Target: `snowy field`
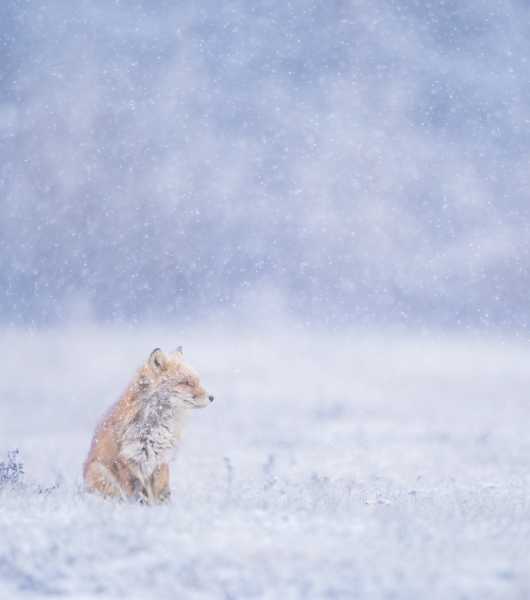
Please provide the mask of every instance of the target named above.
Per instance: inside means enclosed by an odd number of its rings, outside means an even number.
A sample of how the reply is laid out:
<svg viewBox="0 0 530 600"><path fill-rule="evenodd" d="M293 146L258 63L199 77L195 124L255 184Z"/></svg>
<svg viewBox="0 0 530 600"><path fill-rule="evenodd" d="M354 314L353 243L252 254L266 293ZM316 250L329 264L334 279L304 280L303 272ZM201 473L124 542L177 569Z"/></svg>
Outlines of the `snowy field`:
<svg viewBox="0 0 530 600"><path fill-rule="evenodd" d="M530 598L530 344L516 338L450 334L328 333L295 328L239 334L228 331L173 330L163 326L133 330L85 327L51 331L3 330L0 343L3 359L0 374L0 460L6 460L8 450L18 447L25 466L27 488L0 491L0 598L94 598L257 599L340 598L447 599ZM120 393L137 367L156 346L170 351L179 344L215 399L211 406L191 414L184 442L172 467L172 504L158 507L114 503L86 494L81 487L81 469L98 416Z"/></svg>

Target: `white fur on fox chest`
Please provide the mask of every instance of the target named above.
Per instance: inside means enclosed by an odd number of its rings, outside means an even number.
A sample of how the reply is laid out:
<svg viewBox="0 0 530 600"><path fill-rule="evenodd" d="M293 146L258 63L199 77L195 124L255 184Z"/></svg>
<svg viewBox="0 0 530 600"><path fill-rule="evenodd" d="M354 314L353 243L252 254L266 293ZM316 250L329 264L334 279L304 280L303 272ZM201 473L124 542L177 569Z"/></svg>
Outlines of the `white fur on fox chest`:
<svg viewBox="0 0 530 600"><path fill-rule="evenodd" d="M128 424L124 428L120 452L124 458L134 461L144 477L148 477L159 467L168 463L173 449L180 439L186 424L186 420L189 409L183 407L178 399L173 395L162 389L140 402L138 411Z"/></svg>

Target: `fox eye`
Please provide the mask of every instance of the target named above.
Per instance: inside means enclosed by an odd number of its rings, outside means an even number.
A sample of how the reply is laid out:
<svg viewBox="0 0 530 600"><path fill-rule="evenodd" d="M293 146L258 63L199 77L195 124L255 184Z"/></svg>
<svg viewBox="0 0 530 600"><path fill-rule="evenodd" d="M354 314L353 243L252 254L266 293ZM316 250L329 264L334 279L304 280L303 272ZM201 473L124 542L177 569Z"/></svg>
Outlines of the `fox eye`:
<svg viewBox="0 0 530 600"><path fill-rule="evenodd" d="M191 385L188 381L184 381L181 383L182 385L191 386Z"/></svg>

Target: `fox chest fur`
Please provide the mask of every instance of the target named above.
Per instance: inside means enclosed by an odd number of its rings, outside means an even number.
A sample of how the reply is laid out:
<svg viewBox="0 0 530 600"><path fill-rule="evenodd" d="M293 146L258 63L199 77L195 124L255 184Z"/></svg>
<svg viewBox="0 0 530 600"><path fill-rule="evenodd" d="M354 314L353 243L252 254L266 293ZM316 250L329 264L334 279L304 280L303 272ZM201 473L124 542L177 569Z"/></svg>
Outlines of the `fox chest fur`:
<svg viewBox="0 0 530 600"><path fill-rule="evenodd" d="M167 355L157 348L139 371L135 379L115 405L110 408L97 427L88 456L84 464L84 476L88 489L107 497L132 497L150 503L161 502L169 497L169 461L173 450L182 437L189 411L195 408L204 408L214 399L201 385L196 371L188 364L183 361L180 350Z"/></svg>
<svg viewBox="0 0 530 600"><path fill-rule="evenodd" d="M167 388L163 387L147 398L137 401L137 405L132 417L123 426L119 442L121 456L125 459L135 462L143 475L148 477L156 469L169 462L172 452L176 445L182 438L186 423L189 409L179 406Z"/></svg>

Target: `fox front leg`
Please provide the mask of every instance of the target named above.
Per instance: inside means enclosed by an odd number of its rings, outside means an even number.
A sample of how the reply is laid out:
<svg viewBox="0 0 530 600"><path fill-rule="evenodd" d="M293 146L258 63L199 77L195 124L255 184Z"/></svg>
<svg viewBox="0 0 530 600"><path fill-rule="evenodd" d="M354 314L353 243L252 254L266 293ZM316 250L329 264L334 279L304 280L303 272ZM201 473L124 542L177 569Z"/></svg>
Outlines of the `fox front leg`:
<svg viewBox="0 0 530 600"><path fill-rule="evenodd" d="M138 478L132 475L129 480L129 484L132 490L131 497L139 499L143 503L150 503L149 495L146 487L144 483Z"/></svg>
<svg viewBox="0 0 530 600"><path fill-rule="evenodd" d="M151 503L151 499L149 495L147 487L142 476L133 463L122 464L120 466L121 478L126 482L127 494L131 499L137 499L145 503Z"/></svg>
<svg viewBox="0 0 530 600"><path fill-rule="evenodd" d="M169 466L166 464L157 468L151 477L150 482L151 488L155 501L161 503L170 500L169 473Z"/></svg>

